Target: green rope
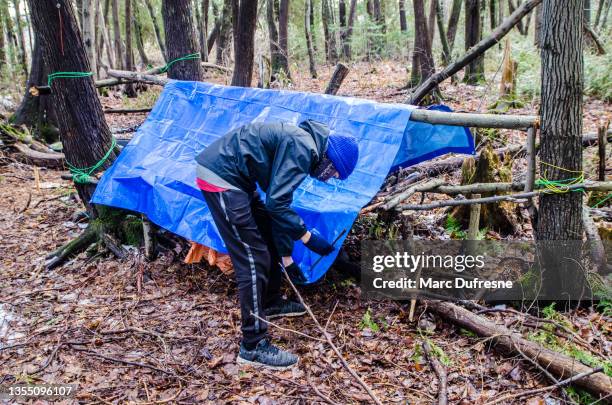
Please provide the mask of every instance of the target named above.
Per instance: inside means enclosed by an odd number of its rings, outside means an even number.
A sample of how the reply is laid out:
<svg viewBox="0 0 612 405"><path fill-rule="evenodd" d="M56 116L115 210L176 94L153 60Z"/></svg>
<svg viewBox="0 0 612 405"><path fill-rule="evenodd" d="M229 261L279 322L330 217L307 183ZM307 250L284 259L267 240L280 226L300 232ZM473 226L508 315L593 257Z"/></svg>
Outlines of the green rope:
<svg viewBox="0 0 612 405"><path fill-rule="evenodd" d="M606 197L601 200L591 207L592 208L596 208L603 203L609 199L612 198L612 193L609 193Z"/></svg>
<svg viewBox="0 0 612 405"><path fill-rule="evenodd" d="M61 78L82 78L91 76L94 74L91 72L54 72L56 73L49 74L48 77L48 86L51 86L52 82L56 79Z"/></svg>
<svg viewBox="0 0 612 405"><path fill-rule="evenodd" d="M116 140L113 136L111 146L102 158L96 163L92 166L84 168L78 168L67 162L66 163L73 177L74 183L79 184L87 184L92 174L102 166L110 156L114 149L116 145Z"/></svg>
<svg viewBox="0 0 612 405"><path fill-rule="evenodd" d="M199 51L198 53L194 53L183 56L175 59L167 63L160 71L160 73L164 73L168 71L172 65L180 61L198 59L201 57Z"/></svg>

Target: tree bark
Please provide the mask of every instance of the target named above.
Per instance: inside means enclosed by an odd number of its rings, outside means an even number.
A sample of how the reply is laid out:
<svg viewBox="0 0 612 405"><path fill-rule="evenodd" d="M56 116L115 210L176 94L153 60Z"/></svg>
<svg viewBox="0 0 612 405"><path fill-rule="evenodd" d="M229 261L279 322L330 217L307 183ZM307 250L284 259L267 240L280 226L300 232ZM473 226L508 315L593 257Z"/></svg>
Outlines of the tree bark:
<svg viewBox="0 0 612 405"><path fill-rule="evenodd" d="M462 4L463 0L453 0L452 6L447 27L447 36L449 47L451 54L453 49L459 20L461 12Z"/></svg>
<svg viewBox="0 0 612 405"><path fill-rule="evenodd" d="M577 177L582 168L582 124L583 64L583 12L582 3L571 0L544 0L542 4L542 19L541 38L542 80L541 89L542 99L540 111L541 138L540 151L541 164L540 173L549 180L560 180ZM563 193L561 194L547 194L540 197L540 212L536 236L540 240L582 240L582 193Z"/></svg>
<svg viewBox="0 0 612 405"><path fill-rule="evenodd" d="M429 42L433 45L434 38L435 34L436 22L436 1L434 0L429 0L429 10L428 15L427 26L429 38Z"/></svg>
<svg viewBox="0 0 612 405"><path fill-rule="evenodd" d="M68 162L76 167L85 168L94 165L106 155L112 146L112 137L103 115L102 107L92 77L70 79L57 79L51 83L52 93L51 97L58 121L64 153ZM37 34L45 63L49 71L58 72L63 71L86 72L91 70L71 3L67 0L42 1L38 0L28 0L34 30ZM95 209L88 205L95 187L83 184L75 183L78 194L90 212L95 218ZM63 54L56 36L60 29L60 18L49 18L61 14L64 42L71 45L65 47ZM108 157L101 166L101 169L108 168L117 155L112 150Z"/></svg>
<svg viewBox="0 0 612 405"><path fill-rule="evenodd" d="M125 63L124 65L126 70L130 71L134 70L134 61L132 41L132 27L133 21L132 4L132 0L125 0L125 10L125 44L126 42L125 51ZM127 83L124 88L125 93L128 97L133 98L137 96L136 91L132 83Z"/></svg>
<svg viewBox="0 0 612 405"><path fill-rule="evenodd" d="M476 45L481 39L482 31L480 15L480 2L485 0L465 0L465 13L466 17L465 28L465 48L466 52ZM469 63L465 70L464 82L471 84L477 84L481 82L485 79L484 74L484 49L474 60Z"/></svg>
<svg viewBox="0 0 612 405"><path fill-rule="evenodd" d="M591 23L591 0L583 0L584 10L584 15L585 23L588 25L592 24Z"/></svg>
<svg viewBox="0 0 612 405"><path fill-rule="evenodd" d="M18 44L13 25L12 17L9 11L8 4L9 3L5 0L0 1L0 6L3 10L4 20L6 32L6 37L8 56L9 68L16 66L18 62L16 58L18 53Z"/></svg>
<svg viewBox="0 0 612 405"><path fill-rule="evenodd" d="M120 26L119 11L118 0L111 0L113 21L114 47L115 53L115 57L116 65L113 67L120 69L124 68L123 59L123 51L121 40L121 33Z"/></svg>
<svg viewBox="0 0 612 405"><path fill-rule="evenodd" d="M236 22L234 24L234 67L231 85L236 86L251 87L254 58L254 43L257 20L257 0L234 0L234 5ZM288 2L286 5L288 9Z"/></svg>
<svg viewBox="0 0 612 405"><path fill-rule="evenodd" d="M595 29L599 24L599 23L601 16L603 6L605 2L605 0L599 0L596 12L595 20L593 26Z"/></svg>
<svg viewBox="0 0 612 405"><path fill-rule="evenodd" d="M344 64L338 63L323 94L328 94L332 95L336 95L342 83L348 74L350 70Z"/></svg>
<svg viewBox="0 0 612 405"><path fill-rule="evenodd" d="M275 4L275 0L267 0L266 7L266 16L268 28L269 40L270 53L271 69L272 75L277 74L281 70L282 62L282 58L279 41L279 36L276 19Z"/></svg>
<svg viewBox="0 0 612 405"><path fill-rule="evenodd" d="M497 27L497 19L498 13L497 9L498 5L498 0L489 0L489 9L490 25L490 29L493 30Z"/></svg>
<svg viewBox="0 0 612 405"><path fill-rule="evenodd" d="M418 86L404 102L411 104L418 103L432 90L441 82L459 71L483 52L499 42L516 24L520 19L536 6L543 0L526 0L520 7L492 32L490 36L481 41L460 58Z"/></svg>
<svg viewBox="0 0 612 405"><path fill-rule="evenodd" d="M399 0L399 11L400 27L400 31L402 32L406 32L407 30L407 23L405 5L405 0Z"/></svg>
<svg viewBox="0 0 612 405"><path fill-rule="evenodd" d="M343 40L343 55L345 60L349 61L351 58L351 41L356 14L356 4L357 0L351 0L349 8L349 11L347 25L345 32L345 37Z"/></svg>
<svg viewBox="0 0 612 405"><path fill-rule="evenodd" d="M311 0L305 0L304 20L305 34L306 42L309 61L309 70L312 79L317 78L316 65L314 51L312 41L312 37L310 29L310 4Z"/></svg>
<svg viewBox="0 0 612 405"><path fill-rule="evenodd" d="M192 2L189 0L162 0L162 12L166 41L167 61L172 61L190 54L199 52L199 46L194 28L192 9ZM197 58L179 61L173 64L168 71L168 78L172 79L183 80L198 81L202 80L201 56Z"/></svg>
<svg viewBox="0 0 612 405"><path fill-rule="evenodd" d="M542 7L541 5L536 8L535 17L534 38L534 45L536 45L536 47L540 48L540 35L542 23Z"/></svg>
<svg viewBox="0 0 612 405"><path fill-rule="evenodd" d="M19 0L14 0L15 13L15 17L17 30L17 38L19 41L19 45L20 51L19 56L22 67L23 72L26 77L28 76L28 71L27 52L25 42L24 31L21 18L20 5Z"/></svg>
<svg viewBox="0 0 612 405"><path fill-rule="evenodd" d="M450 61L451 51L448 43L444 25L444 20L442 6L440 3L440 0L431 0L435 2L436 8L436 20L443 51L442 57L443 65L446 66Z"/></svg>
<svg viewBox="0 0 612 405"><path fill-rule="evenodd" d="M157 16L150 0L145 0L146 5L151 19L155 34L158 45L162 54L163 59L167 62L168 60L167 56L167 52L164 39L163 39L160 25L158 21ZM115 1L117 0L112 0Z"/></svg>

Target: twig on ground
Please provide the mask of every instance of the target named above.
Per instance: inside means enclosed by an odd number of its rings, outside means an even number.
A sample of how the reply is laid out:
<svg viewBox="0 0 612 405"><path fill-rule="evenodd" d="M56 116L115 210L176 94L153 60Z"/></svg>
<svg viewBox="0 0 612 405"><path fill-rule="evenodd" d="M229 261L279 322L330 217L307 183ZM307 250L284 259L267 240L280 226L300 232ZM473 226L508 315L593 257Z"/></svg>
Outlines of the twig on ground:
<svg viewBox="0 0 612 405"><path fill-rule="evenodd" d="M327 331L329 324L334 313L338 305L339 301L340 300L336 300L336 301L328 318L326 322L325 327L324 329Z"/></svg>
<svg viewBox="0 0 612 405"><path fill-rule="evenodd" d="M525 396L534 395L539 393L548 391L568 385L576 381L595 373L603 371L603 367L599 367L576 375L549 386L525 391L513 394L504 395L492 401L487 402L483 405L493 405L510 399L519 398Z"/></svg>
<svg viewBox="0 0 612 405"><path fill-rule="evenodd" d="M328 333L321 325L308 305L307 305L287 273L283 271L284 274L289 283L299 300L305 308L317 327L324 336L327 342L338 357L342 364L356 381L365 389L368 394L377 405L382 405L382 403L364 380L355 372L344 358L339 350L336 346Z"/></svg>
<svg viewBox="0 0 612 405"><path fill-rule="evenodd" d="M333 405L338 405L338 404L322 393L311 380L308 375L306 375L306 379L309 384L318 396L326 402Z"/></svg>
<svg viewBox="0 0 612 405"><path fill-rule="evenodd" d="M251 311L251 315L259 320L264 322L270 325L275 327L280 330L297 334L297 335L301 336L317 341L322 342L326 342L325 340L315 337L309 335L292 329L283 327L271 321L270 321L258 316L252 312Z"/></svg>
<svg viewBox="0 0 612 405"><path fill-rule="evenodd" d="M427 340L422 342L422 346L425 354L439 380L438 393L438 405L445 405L448 403L447 386L447 375L446 370L434 354Z"/></svg>

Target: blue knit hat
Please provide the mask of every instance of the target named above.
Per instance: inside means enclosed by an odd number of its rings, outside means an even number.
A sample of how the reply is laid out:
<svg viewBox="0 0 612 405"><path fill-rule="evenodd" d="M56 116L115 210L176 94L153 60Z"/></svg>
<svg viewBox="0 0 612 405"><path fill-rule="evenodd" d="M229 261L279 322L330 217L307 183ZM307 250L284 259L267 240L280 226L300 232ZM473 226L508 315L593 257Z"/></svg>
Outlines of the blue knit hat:
<svg viewBox="0 0 612 405"><path fill-rule="evenodd" d="M359 154L357 141L354 137L345 135L331 134L328 138L328 144L326 154L331 161L338 172L341 180L348 178L355 168L357 163Z"/></svg>

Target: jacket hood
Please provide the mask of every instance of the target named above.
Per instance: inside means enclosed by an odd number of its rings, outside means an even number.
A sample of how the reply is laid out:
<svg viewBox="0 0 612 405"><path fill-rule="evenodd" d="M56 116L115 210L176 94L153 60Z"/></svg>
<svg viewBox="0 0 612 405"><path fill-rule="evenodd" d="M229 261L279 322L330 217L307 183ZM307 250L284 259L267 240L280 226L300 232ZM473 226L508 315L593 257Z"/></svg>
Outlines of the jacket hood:
<svg viewBox="0 0 612 405"><path fill-rule="evenodd" d="M330 131L328 126L323 123L309 119L304 121L299 124L299 128L300 128L311 134L312 137L316 145L318 153L320 159L322 158L327 148L328 144L328 139Z"/></svg>

